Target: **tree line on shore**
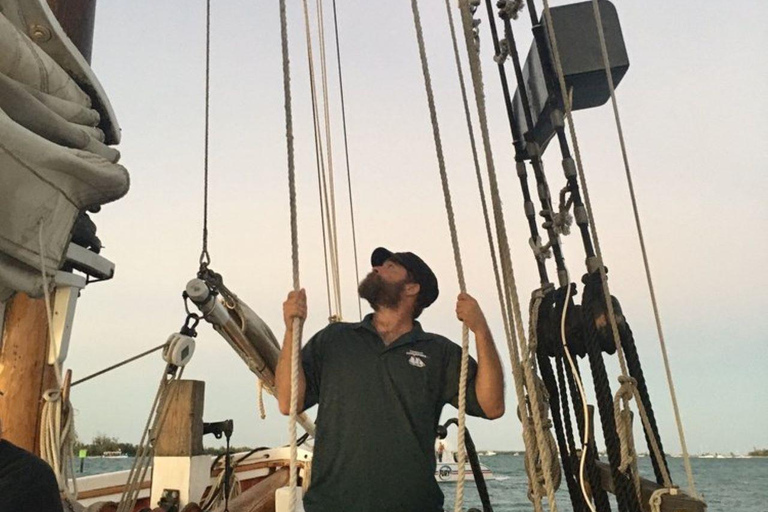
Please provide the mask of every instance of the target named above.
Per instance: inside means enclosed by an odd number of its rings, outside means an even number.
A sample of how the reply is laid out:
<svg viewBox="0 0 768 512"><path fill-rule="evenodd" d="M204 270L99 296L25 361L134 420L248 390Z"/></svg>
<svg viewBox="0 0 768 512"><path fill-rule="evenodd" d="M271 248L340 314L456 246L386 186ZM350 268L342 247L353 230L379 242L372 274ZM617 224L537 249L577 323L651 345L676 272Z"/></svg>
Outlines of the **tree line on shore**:
<svg viewBox="0 0 768 512"><path fill-rule="evenodd" d="M138 448L138 446L134 444L122 442L116 437L111 437L103 434L99 434L94 437L90 443L83 443L78 440L74 443L73 450L76 457L82 450L86 450L87 456L102 456L105 452L113 454L119 451L121 455L135 456ZM218 455L222 454L226 451L226 447L204 447L204 453L211 455ZM250 451L251 447L230 447L230 453Z"/></svg>

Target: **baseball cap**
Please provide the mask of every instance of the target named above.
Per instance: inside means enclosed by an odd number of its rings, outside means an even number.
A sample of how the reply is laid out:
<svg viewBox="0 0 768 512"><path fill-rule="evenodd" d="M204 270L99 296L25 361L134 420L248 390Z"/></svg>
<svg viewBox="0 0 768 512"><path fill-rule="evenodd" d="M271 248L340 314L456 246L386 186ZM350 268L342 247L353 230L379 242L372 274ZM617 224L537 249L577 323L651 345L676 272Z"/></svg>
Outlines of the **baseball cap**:
<svg viewBox="0 0 768 512"><path fill-rule="evenodd" d="M380 266L386 261L390 259L401 265L408 270L413 277L415 282L421 286L417 300L418 307L425 308L432 304L437 298L439 294L438 284L436 276L427 264L418 256L411 252L394 252L382 247L378 247L371 253L371 266Z"/></svg>

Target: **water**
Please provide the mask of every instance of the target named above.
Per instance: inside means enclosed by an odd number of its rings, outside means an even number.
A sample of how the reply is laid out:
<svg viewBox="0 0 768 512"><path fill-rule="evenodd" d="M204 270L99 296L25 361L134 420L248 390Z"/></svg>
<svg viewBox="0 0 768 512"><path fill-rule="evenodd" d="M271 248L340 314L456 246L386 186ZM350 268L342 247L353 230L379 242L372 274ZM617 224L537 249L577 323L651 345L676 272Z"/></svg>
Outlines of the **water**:
<svg viewBox="0 0 768 512"><path fill-rule="evenodd" d="M708 512L768 512L768 458L732 459L707 459L693 458L692 462L697 488L708 503ZM508 476L508 480L487 482L494 512L532 512L532 507L526 496L527 482L524 467L523 457L509 454L499 454L491 457L481 456L481 461L498 476ZM131 468L132 458L112 459L90 458L85 461L83 476ZM669 464L674 481L685 488L686 479L681 458L669 458ZM465 510L473 506L481 510L481 504L473 482L467 482L465 493ZM564 512L572 512L564 481L558 493L558 509ZM442 483L441 488L446 496L446 510L453 510L453 499L456 484ZM648 477L653 475L650 458L641 458L639 463L641 474Z"/></svg>
<svg viewBox="0 0 768 512"><path fill-rule="evenodd" d="M705 459L695 458L691 460L697 489L708 504L708 512L768 512L768 458L730 459ZM508 480L487 482L494 512L531 512L533 508L526 495L527 481L524 466L524 457L507 454L499 454L495 456L481 456L481 462L489 467L496 476L509 476ZM669 457L668 461L674 482L686 489L687 482L682 459ZM473 506L483 510L473 482L465 484L465 509ZM558 511L573 512L564 480L557 494ZM440 484L446 497L445 510L453 510L453 499L455 495L455 484ZM653 479L653 471L650 459L646 457L639 460L639 467L642 477ZM613 505L612 510L618 509Z"/></svg>

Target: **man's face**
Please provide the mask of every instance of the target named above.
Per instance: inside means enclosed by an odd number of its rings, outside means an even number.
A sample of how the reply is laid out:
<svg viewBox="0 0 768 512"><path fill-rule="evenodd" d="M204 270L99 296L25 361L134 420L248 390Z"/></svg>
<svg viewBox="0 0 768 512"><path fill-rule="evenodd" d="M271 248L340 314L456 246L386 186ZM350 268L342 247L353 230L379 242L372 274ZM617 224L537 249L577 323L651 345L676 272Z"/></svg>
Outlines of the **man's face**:
<svg viewBox="0 0 768 512"><path fill-rule="evenodd" d="M392 260L387 260L380 266L374 267L373 271L368 274L359 285L358 290L359 296L367 301L376 312L381 307L394 309L398 307L403 299L406 286L409 282L407 269Z"/></svg>

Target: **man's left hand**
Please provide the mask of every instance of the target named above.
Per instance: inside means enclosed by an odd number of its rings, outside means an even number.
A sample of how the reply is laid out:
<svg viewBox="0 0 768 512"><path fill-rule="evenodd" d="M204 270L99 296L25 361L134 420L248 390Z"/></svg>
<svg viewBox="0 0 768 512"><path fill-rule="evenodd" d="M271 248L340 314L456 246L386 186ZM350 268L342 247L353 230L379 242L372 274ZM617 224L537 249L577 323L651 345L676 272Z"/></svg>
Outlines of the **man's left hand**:
<svg viewBox="0 0 768 512"><path fill-rule="evenodd" d="M457 298L456 309L457 318L465 324L469 330L476 334L481 332L485 332L489 330L487 322L479 305L473 297L466 293L460 293Z"/></svg>

